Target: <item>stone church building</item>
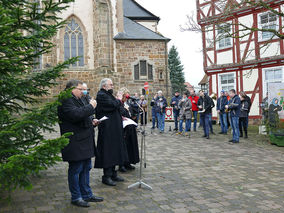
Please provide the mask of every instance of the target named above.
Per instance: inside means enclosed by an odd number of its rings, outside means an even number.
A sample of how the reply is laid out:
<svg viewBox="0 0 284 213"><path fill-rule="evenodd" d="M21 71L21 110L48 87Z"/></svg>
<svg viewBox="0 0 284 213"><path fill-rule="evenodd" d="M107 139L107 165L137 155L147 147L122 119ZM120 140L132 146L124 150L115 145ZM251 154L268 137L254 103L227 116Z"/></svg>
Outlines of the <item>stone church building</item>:
<svg viewBox="0 0 284 213"><path fill-rule="evenodd" d="M141 94L145 93L143 86L146 80L149 84L149 90L150 94L159 90L163 90L166 95L169 90L169 76L167 67L167 44L170 40L158 33L157 28L160 19L133 0L76 0L70 7L59 15L62 19L67 21L67 25L59 31L55 40L56 46L51 54L42 56L41 67L47 67L76 56L80 56L80 60L64 71L65 77L59 80L59 86L51 92L55 94L64 89L67 80L72 79L78 79L86 82L91 90L91 95L95 95L98 90L98 86L101 79L107 77L112 78L116 90L122 87L127 87L132 93L137 92Z"/></svg>

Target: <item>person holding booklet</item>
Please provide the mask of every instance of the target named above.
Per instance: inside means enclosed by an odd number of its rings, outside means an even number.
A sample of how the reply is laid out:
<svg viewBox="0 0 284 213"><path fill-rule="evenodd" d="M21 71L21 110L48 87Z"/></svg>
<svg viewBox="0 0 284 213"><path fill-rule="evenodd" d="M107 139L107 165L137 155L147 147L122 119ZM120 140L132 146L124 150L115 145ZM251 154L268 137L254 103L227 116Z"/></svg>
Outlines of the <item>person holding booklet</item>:
<svg viewBox="0 0 284 213"><path fill-rule="evenodd" d="M100 86L100 90L97 94L97 99L96 118L99 119L103 118L105 116L110 118L100 123L98 127L98 140L97 144L98 154L95 160L95 168L103 168L103 173L102 182L107 185L111 186L115 186L117 182L125 181L122 177L118 176L117 172L115 169L115 165L124 165L128 160L127 152L123 137L124 133L122 123L122 118L120 110L121 106L121 101L113 96L113 83L111 79L106 78L101 81Z"/></svg>
<svg viewBox="0 0 284 213"><path fill-rule="evenodd" d="M124 140L126 147L128 155L128 159L129 161L122 165L120 165L119 171L122 172L127 172L127 170L133 170L136 168L130 164L135 164L139 162L140 161L139 156L139 151L138 144L137 133L136 129L137 125L131 118L132 117L131 112L132 112L131 107L128 103L129 97L130 97L129 93L130 93L128 89L124 87L120 89L118 93L117 98L121 100L120 112L122 116L123 121L124 135Z"/></svg>
<svg viewBox="0 0 284 213"><path fill-rule="evenodd" d="M90 207L89 202L99 202L103 201L103 198L94 195L89 185L91 165L91 158L98 154L95 144L95 136L94 127L98 125L99 121L92 116L96 112L97 101L91 98L88 102L84 102L83 97L83 93L84 89L81 81L73 79L68 81L65 90L71 90L70 93L71 97L62 100L62 104L58 108L58 116L61 136L62 135L68 132L72 132L74 134L69 136L70 141L62 151L62 160L68 162L68 183L71 196L71 204L81 207Z"/></svg>

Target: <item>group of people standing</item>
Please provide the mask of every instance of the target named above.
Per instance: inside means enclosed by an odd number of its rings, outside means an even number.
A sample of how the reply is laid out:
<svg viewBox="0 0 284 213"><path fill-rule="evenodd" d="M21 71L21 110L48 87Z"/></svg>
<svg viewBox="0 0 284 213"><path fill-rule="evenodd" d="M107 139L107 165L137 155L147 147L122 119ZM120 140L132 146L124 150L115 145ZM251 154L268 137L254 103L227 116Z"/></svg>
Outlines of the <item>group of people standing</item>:
<svg viewBox="0 0 284 213"><path fill-rule="evenodd" d="M248 118L250 111L251 105L251 101L250 97L243 92L237 95L235 90L231 89L228 94L226 91L221 91L221 95L217 100L217 110L220 118L221 130L220 134L227 134L228 128L230 124L233 132L233 138L228 142L238 143L240 137L248 138L248 124L249 120Z"/></svg>
<svg viewBox="0 0 284 213"><path fill-rule="evenodd" d="M192 120L193 122L193 131L196 131L197 127L197 118L199 113L200 124L203 128L204 133L203 137L210 139L210 134L216 134L213 132L212 119L212 111L215 106L213 99L206 93L202 90L199 91L199 95L198 97L193 89L189 94L187 90L181 97L179 92L175 92L175 94L171 101L171 105L173 109L175 125L175 131L178 131L176 135L181 135L184 131L187 137L192 129ZM218 133L226 135L230 125L232 129L233 137L229 142L234 143L238 143L240 137L248 138L248 117L250 110L251 104L251 100L244 92L240 92L240 95L237 95L235 90L231 89L230 91L221 91L220 97L217 100L217 110L219 117L221 128L221 132ZM185 121L185 129L182 127Z"/></svg>
<svg viewBox="0 0 284 213"><path fill-rule="evenodd" d="M114 85L111 79L106 78L101 81L100 85L100 89L95 100L88 95L87 85L80 81L76 80L71 80L67 83L66 88L67 92L71 92L70 97L63 100L61 105L58 108L58 116L61 135L71 132L73 134L69 138L69 143L62 151L62 155L63 161L67 161L69 165L68 172L68 183L71 194L71 204L81 207L90 207L89 202L101 202L104 198L93 195L90 185L90 171L92 167L91 158L95 156L95 162L94 167L103 169L102 183L110 186L114 186L119 182L125 181L117 172L116 166L120 166L120 171L125 172L136 168L130 164L135 164L140 161L136 128L136 124L123 125L124 120L136 118L135 110L131 106L129 91L125 88L121 88L115 97L113 94ZM96 147L94 127L98 127L98 138Z"/></svg>
<svg viewBox="0 0 284 213"><path fill-rule="evenodd" d="M71 203L77 206L84 207L90 207L89 202L100 202L104 200L102 197L95 196L92 191L90 185L90 171L92 167L91 157L96 157L94 167L103 169L102 183L111 186L116 186L117 182L121 182L125 180L118 173L115 166L119 166L119 171L124 172L135 169L133 165L140 161L139 156L137 133L137 125L140 116L142 126L147 123L147 101L143 95L138 98L138 93L131 97L129 90L125 87L118 90L118 94L114 95L114 86L111 79L105 78L100 83L100 89L97 94L96 100L89 96L87 85L80 81L76 80L71 80L67 83L65 91L70 92L70 97L63 100L61 104L58 108L58 116L61 135L71 132L73 134L69 137L69 144L62 149L62 155L63 161L67 161L69 165L68 172L68 183L71 194ZM185 134L188 135L191 130L191 124L193 119L193 131L197 131L197 118L200 113L200 124L203 128L205 137L209 139L209 132L213 133L212 122L212 110L215 106L214 101L201 89L198 97L193 90L189 94L185 91L181 97L177 91L171 101L171 105L173 109L175 121L175 129L180 135L183 131L183 123L185 120ZM221 94L217 101L217 108L220 118L221 130L220 134L227 134L229 124L231 125L233 133L233 138L229 142L238 143L241 136L247 137L248 117L251 103L249 98L244 92L240 93L240 98L232 88L228 93L221 91ZM162 91L158 91L151 102L152 110L152 128L159 128L161 134L165 131L165 116L167 104L167 100L163 95ZM96 147L94 127L98 127L98 136L97 145ZM137 122L126 122L131 120L130 119Z"/></svg>

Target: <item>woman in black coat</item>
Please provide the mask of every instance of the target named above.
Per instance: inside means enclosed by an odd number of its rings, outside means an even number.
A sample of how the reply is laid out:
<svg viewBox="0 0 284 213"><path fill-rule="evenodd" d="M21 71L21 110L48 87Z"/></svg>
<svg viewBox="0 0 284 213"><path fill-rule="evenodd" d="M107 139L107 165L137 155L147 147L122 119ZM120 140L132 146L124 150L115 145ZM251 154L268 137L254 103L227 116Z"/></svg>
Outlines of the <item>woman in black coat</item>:
<svg viewBox="0 0 284 213"><path fill-rule="evenodd" d="M132 170L136 168L130 164L135 164L139 162L140 161L139 156L139 152L137 135L136 126L132 124L133 125L127 125L124 129L124 141L126 145L128 156L129 161L125 163L126 164L120 166L120 170L121 172L125 172L128 170ZM131 110L132 112L131 107L127 102L129 96L129 92L127 88L121 88L119 92L122 97L121 102L120 111L123 118L124 118L132 119Z"/></svg>

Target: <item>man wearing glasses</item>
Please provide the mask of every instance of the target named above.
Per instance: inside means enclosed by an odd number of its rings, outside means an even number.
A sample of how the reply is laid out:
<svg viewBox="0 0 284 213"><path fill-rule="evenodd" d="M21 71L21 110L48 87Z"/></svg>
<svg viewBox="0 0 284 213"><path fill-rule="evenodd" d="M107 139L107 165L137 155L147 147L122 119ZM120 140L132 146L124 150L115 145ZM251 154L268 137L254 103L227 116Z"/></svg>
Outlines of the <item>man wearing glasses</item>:
<svg viewBox="0 0 284 213"><path fill-rule="evenodd" d="M94 119L93 118L97 104L96 100L92 99L87 103L82 100L82 98L84 89L81 81L76 80L71 80L66 84L66 89L72 89L72 96L62 101L62 105L58 107L58 112L60 131L62 135L69 132L74 133L69 138L69 143L62 151L62 155L63 161L67 161L69 163L68 178L69 189L71 193L71 204L81 207L88 207L90 206L88 202L99 202L103 201L103 197L98 197L93 194L89 184L89 172L91 168L91 158L95 156L96 150L94 138L94 126L98 125L98 120Z"/></svg>

